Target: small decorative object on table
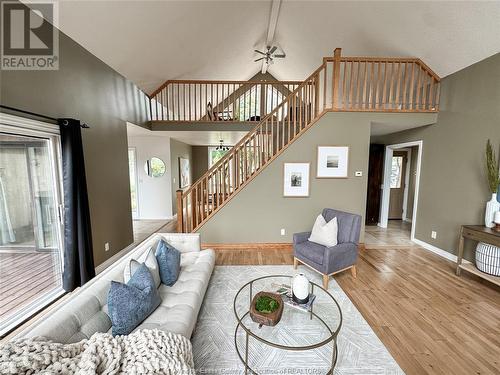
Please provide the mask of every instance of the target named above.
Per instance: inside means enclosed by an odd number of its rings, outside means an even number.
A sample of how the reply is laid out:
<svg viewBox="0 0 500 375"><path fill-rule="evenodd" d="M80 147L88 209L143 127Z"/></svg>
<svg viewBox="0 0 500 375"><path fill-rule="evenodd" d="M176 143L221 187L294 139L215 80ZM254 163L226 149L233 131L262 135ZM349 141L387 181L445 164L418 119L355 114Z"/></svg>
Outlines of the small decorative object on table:
<svg viewBox="0 0 500 375"><path fill-rule="evenodd" d="M250 311L250 315L252 320L260 325L274 326L280 321L283 311L283 301L280 294L267 292L258 292L254 297L251 304Z"/></svg>
<svg viewBox="0 0 500 375"><path fill-rule="evenodd" d="M309 282L303 273L299 273L293 278L292 287L292 297L295 302L299 304L306 304L309 299Z"/></svg>
<svg viewBox="0 0 500 375"><path fill-rule="evenodd" d="M495 227L494 218L495 212L500 211L500 204L497 199L497 194L498 188L500 184L500 178L499 163L490 141L488 139L486 149L486 169L488 180L488 185L491 192L492 196L491 200L487 202L486 206L485 217L485 226L489 228Z"/></svg>

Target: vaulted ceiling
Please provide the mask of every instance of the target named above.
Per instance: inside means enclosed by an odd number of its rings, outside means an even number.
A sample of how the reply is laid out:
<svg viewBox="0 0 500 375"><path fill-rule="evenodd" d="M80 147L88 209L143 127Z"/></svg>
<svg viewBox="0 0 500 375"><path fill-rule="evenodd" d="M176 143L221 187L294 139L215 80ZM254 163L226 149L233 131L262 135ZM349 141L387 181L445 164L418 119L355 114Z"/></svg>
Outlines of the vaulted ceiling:
<svg viewBox="0 0 500 375"><path fill-rule="evenodd" d="M272 0L260 1L71 1L60 1L59 28L98 57L146 91L151 92L167 79L231 79L246 80L261 70L261 65L252 61L257 57L253 50L265 47L272 5ZM323 56L331 55L334 47L343 47L343 55L404 56L419 57L441 76L445 76L492 55L500 52L500 2L454 1L389 1L385 2L371 1L283 1L279 9L274 40L288 55L270 67L269 72L279 79L302 80L321 64Z"/></svg>

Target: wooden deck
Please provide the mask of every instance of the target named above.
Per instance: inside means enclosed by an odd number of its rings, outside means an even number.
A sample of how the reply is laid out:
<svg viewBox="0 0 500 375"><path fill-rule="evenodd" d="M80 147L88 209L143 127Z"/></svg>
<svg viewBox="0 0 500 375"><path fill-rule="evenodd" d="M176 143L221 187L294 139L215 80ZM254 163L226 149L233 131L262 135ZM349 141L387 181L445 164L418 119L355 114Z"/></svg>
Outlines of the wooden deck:
<svg viewBox="0 0 500 375"><path fill-rule="evenodd" d="M0 252L0 320L2 321L30 304L47 293L56 290L62 286L62 280L60 270L57 263L57 255L53 253L25 252Z"/></svg>

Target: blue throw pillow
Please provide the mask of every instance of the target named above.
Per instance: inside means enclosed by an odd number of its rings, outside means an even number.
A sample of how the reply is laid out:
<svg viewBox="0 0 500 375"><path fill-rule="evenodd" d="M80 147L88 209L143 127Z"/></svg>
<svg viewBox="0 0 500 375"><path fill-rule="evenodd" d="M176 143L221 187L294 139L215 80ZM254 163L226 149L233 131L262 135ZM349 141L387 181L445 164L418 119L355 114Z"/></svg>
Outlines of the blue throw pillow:
<svg viewBox="0 0 500 375"><path fill-rule="evenodd" d="M112 323L112 335L126 335L130 333L158 307L161 301L155 282L151 273L146 265L142 263L135 273L131 277L127 284L111 281L111 287L108 294L108 314Z"/></svg>
<svg viewBox="0 0 500 375"><path fill-rule="evenodd" d="M165 241L161 239L157 246L156 255L157 261L159 266L160 278L162 283L168 286L174 285L178 278L180 270L180 265L181 253L176 249Z"/></svg>

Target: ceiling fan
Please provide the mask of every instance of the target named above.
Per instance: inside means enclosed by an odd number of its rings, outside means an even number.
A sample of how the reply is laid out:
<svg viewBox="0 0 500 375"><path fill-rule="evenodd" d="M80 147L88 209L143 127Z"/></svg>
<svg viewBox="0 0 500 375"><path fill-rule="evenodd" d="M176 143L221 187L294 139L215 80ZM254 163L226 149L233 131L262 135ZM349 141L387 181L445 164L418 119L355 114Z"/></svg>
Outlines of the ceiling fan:
<svg viewBox="0 0 500 375"><path fill-rule="evenodd" d="M258 62L262 60L266 61L264 62L269 65L273 63L273 59L278 58L285 58L286 54L284 52L279 54L274 52L276 52L278 48L277 46L267 46L266 51L267 52L263 52L258 50L254 50L254 51L259 54L263 56L253 61Z"/></svg>

